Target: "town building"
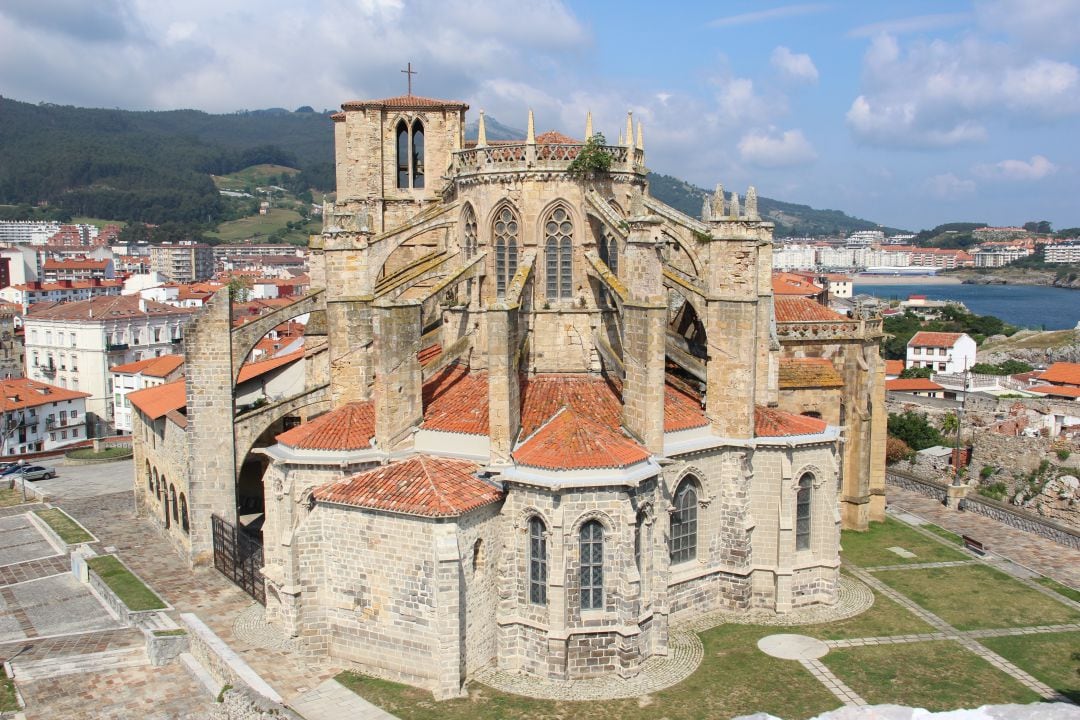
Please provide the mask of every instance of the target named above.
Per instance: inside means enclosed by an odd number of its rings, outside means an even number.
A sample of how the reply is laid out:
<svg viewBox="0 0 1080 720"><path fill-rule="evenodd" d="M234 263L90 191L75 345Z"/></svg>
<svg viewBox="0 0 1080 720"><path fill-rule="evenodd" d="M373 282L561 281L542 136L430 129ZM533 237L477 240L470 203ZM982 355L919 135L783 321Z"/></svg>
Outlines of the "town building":
<svg viewBox="0 0 1080 720"><path fill-rule="evenodd" d="M1058 362L1053 364L1037 378L1037 383L1028 388L1029 391L1041 395L1060 399L1080 401L1080 363Z"/></svg>
<svg viewBox="0 0 1080 720"><path fill-rule="evenodd" d="M1080 263L1080 242L1073 242L1051 245L1046 245L1044 249L1044 257L1046 263Z"/></svg>
<svg viewBox="0 0 1080 720"><path fill-rule="evenodd" d="M128 434L132 431L131 414L131 406L126 396L130 392L158 386L179 379L183 374L183 356L179 354L168 354L143 359L132 363L128 363L110 368L112 383L114 413L113 418L114 428L118 434Z"/></svg>
<svg viewBox="0 0 1080 720"><path fill-rule="evenodd" d="M69 281L105 280L115 278L115 272L112 259L96 259L81 257L66 259L58 259L48 258L43 261L43 282L50 283Z"/></svg>
<svg viewBox="0 0 1080 720"><path fill-rule="evenodd" d="M669 652L672 625L720 610L785 612L838 600L840 525L861 529L884 517L884 396L879 317L844 318L805 296L776 297L772 277L772 224L761 219L752 187L743 198L718 188L694 219L649 196L642 129L629 117L620 143L595 148L558 132L536 133L531 114L525 139L487 144L482 114L478 142L464 143L465 103L409 96L347 103L333 116L338 192L324 210L324 232L310 241L311 293L239 318L226 290L205 304L185 335L185 380L131 393L136 505L194 565L231 551L214 537L260 538L262 554L245 588L266 605L266 620L307 652L431 689L439 699L459 696L468 677L489 666L557 680L633 675L647 670L649 658ZM287 320L308 316L303 352L256 363L245 362L261 338ZM244 387L255 365L294 373L303 383L252 401Z"/></svg>
<svg viewBox="0 0 1080 720"><path fill-rule="evenodd" d="M89 394L23 378L0 379L0 455L5 457L56 450L87 439L85 401Z"/></svg>
<svg viewBox="0 0 1080 720"><path fill-rule="evenodd" d="M26 375L33 380L54 383L64 388L87 392L87 428L96 436L111 434L114 411L114 396L109 369L114 366L176 352L184 331L183 326L191 317L193 311L145 300L137 296L96 297L79 302L33 305L24 320Z"/></svg>
<svg viewBox="0 0 1080 720"><path fill-rule="evenodd" d="M921 331L914 334L907 344L906 368L930 368L935 371L949 374L965 372L976 363L976 342L965 333L934 332Z"/></svg>
<svg viewBox="0 0 1080 720"><path fill-rule="evenodd" d="M928 378L896 378L898 379L887 380L885 384L886 391L890 393L903 393L921 397L936 398L944 397L945 388L941 385Z"/></svg>
<svg viewBox="0 0 1080 720"><path fill-rule="evenodd" d="M187 283L206 280L212 277L215 271L213 249L208 245L196 243L181 243L150 246L150 270L164 276L172 282Z"/></svg>
<svg viewBox="0 0 1080 720"><path fill-rule="evenodd" d="M0 245L15 245L19 244L32 245L44 245L50 238L61 230L61 223L53 221L0 221Z"/></svg>
<svg viewBox="0 0 1080 720"><path fill-rule="evenodd" d="M120 295L123 283L120 279L102 280L95 279L78 281L66 280L51 282L41 282L35 281L28 283L11 285L0 290L0 299L21 307L23 312L27 312L32 305L44 303L51 304L73 302L99 297Z"/></svg>
<svg viewBox="0 0 1080 720"><path fill-rule="evenodd" d="M995 246L993 247L979 247L973 254L975 268L984 267L989 268L1002 267L1032 254L1033 250L1025 247L1005 246Z"/></svg>

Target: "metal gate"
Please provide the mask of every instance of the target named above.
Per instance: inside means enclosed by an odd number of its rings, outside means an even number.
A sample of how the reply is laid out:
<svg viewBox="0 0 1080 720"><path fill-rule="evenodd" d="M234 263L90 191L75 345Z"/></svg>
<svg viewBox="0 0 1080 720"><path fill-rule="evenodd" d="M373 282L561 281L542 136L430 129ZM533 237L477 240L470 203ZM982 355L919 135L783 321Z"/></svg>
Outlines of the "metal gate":
<svg viewBox="0 0 1080 720"><path fill-rule="evenodd" d="M259 571L263 564L263 548L260 542L217 515L212 515L214 558L215 568L231 580L261 604L266 605L264 579Z"/></svg>

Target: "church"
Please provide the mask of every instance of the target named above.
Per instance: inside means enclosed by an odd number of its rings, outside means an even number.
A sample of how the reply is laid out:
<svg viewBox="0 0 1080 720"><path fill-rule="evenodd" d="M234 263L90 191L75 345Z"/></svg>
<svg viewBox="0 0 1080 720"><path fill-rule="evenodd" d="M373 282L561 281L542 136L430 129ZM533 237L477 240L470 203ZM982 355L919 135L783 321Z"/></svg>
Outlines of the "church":
<svg viewBox="0 0 1080 720"><path fill-rule="evenodd" d="M843 317L807 298L773 298L771 224L760 217L753 187L741 197L718 187L695 219L649 196L642 127L629 114L615 144L606 144L586 117L582 138L535 130L531 111L524 139L488 142L481 112L477 141L465 141L466 104L411 95L347 102L333 117L338 192L308 250L313 293L292 311L310 313L304 361L309 400L286 407L293 420L241 435L248 416L219 398L234 385L247 347L229 325L227 296L218 296L186 334L187 385L172 411L136 407L135 467L146 466L146 482L136 479L136 503L153 519L165 515L165 531L195 564L215 553L210 515L236 518L240 465L256 467L262 506L260 586L268 622L311 654L429 689L439 698L457 697L471 674L490 666L556 680L635 675L650 657L667 654L670 627L718 610L766 609L778 613L837 601L840 527L863 528L883 514L883 367L877 351L880 319ZM155 486L159 463L172 463L185 502L183 530L169 522L169 506ZM232 332L233 353L215 351Z"/></svg>

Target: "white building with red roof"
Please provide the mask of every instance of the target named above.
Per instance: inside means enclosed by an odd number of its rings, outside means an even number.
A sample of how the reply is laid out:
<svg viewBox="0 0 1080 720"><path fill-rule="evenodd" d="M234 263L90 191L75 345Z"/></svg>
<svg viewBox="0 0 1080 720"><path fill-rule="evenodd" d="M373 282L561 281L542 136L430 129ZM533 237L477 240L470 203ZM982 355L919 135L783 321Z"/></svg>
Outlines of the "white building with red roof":
<svg viewBox="0 0 1080 720"><path fill-rule="evenodd" d="M84 441L88 438L86 422L86 400L90 394L22 378L0 380L0 456L7 458L24 454L46 452Z"/></svg>
<svg viewBox="0 0 1080 720"><path fill-rule="evenodd" d="M907 353L905 366L911 368L929 368L938 373L964 373L976 363L977 346L973 338L964 333L920 331L914 334L907 344Z"/></svg>
<svg viewBox="0 0 1080 720"><path fill-rule="evenodd" d="M129 392L157 386L176 380L183 376L183 356L179 354L166 354L111 367L114 415L113 420L115 428L118 433L128 434L132 431L131 406L127 398Z"/></svg>

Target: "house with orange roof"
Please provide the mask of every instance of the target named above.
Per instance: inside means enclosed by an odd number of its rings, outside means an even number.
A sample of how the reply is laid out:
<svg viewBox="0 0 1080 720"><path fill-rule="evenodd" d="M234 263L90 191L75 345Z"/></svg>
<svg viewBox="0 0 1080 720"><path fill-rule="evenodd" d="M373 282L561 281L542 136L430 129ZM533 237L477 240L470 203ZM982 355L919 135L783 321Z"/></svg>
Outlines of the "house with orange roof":
<svg viewBox="0 0 1080 720"><path fill-rule="evenodd" d="M976 363L976 342L965 333L920 331L914 334L907 344L906 367L919 368L930 368L935 372L951 374L965 372Z"/></svg>
<svg viewBox="0 0 1080 720"><path fill-rule="evenodd" d="M114 396L114 409L113 420L116 431L127 435L132 431L131 406L127 398L128 393L146 388L153 387L176 380L183 376L183 356L179 354L167 354L111 367L109 371L111 376Z"/></svg>
<svg viewBox="0 0 1080 720"><path fill-rule="evenodd" d="M921 397L938 398L944 397L945 392L945 388L941 385L927 378L908 378L904 379L898 378L893 380L888 380L885 385L887 392L894 393L903 393Z"/></svg>
<svg viewBox="0 0 1080 720"><path fill-rule="evenodd" d="M1043 396L1063 400L1080 402L1080 363L1056 362L1051 365L1034 380L1028 390Z"/></svg>
<svg viewBox="0 0 1080 720"><path fill-rule="evenodd" d="M52 451L79 442L84 442L89 436L86 424L86 400L89 394L23 378L0 379L0 456L11 458L24 454Z"/></svg>

